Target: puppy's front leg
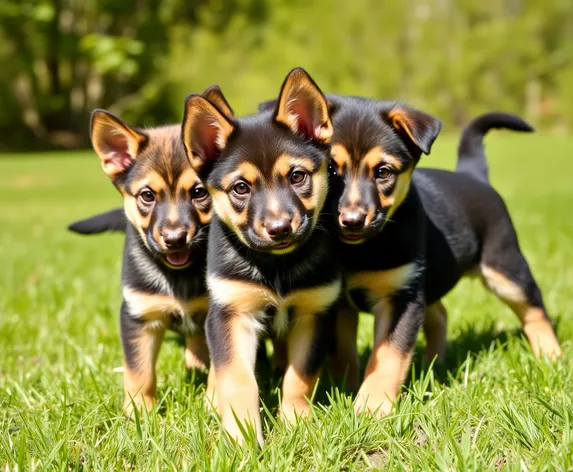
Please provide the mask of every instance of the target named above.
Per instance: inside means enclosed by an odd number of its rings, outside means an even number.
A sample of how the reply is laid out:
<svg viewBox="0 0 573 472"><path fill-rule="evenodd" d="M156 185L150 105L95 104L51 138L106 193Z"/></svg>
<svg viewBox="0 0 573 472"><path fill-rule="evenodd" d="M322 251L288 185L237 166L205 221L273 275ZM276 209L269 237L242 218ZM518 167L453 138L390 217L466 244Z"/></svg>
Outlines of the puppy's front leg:
<svg viewBox="0 0 573 472"><path fill-rule="evenodd" d="M348 390L352 392L356 392L360 385L360 361L357 346L357 336L359 317L358 311L352 307L346 300L340 300L337 304L335 343L333 352L331 356L331 367L334 378L338 384L345 380L345 385Z"/></svg>
<svg viewBox="0 0 573 472"><path fill-rule="evenodd" d="M259 408L259 400L258 387L255 376L255 365L258 342L258 323L254 315L241 313L226 307L213 305L207 319L207 338L214 368L215 389L216 401L223 425L228 434L241 443L245 441L238 422L254 424L259 444L263 442ZM211 389L210 395L214 395Z"/></svg>
<svg viewBox="0 0 573 472"><path fill-rule="evenodd" d="M149 411L152 407L155 399L156 385L155 365L165 332L165 327L161 321L146 321L130 313L124 301L121 309L120 318L121 336L124 354L124 412L127 416L131 415L134 406L140 410L145 406Z"/></svg>
<svg viewBox="0 0 573 472"><path fill-rule="evenodd" d="M401 294L381 301L374 307L375 320L375 340L374 347L366 367L364 380L357 395L356 406L356 411L376 412L377 416L382 417L388 414L397 398L402 385L406 377L412 356L418 331L423 322L425 308L422 288L416 293Z"/></svg>
<svg viewBox="0 0 573 472"><path fill-rule="evenodd" d="M296 416L308 416L310 409L309 402L319 377L321 367L327 351L326 333L325 324L329 321L327 315L305 314L301 313L296 317L287 337L287 350L288 364L283 381L283 390L281 412L285 419L294 423Z"/></svg>

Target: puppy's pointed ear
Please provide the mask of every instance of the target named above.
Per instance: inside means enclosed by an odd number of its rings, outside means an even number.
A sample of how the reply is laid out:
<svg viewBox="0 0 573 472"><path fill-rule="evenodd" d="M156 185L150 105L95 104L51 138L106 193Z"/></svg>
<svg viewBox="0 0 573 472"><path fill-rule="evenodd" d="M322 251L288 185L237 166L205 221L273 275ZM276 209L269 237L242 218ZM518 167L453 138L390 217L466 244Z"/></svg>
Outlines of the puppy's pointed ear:
<svg viewBox="0 0 573 472"><path fill-rule="evenodd" d="M226 145L229 137L234 130L234 126L212 103L202 96L194 94L187 97L185 104L185 112L182 127L182 138L190 164L197 173L201 172L205 165L211 163L217 159Z"/></svg>
<svg viewBox="0 0 573 472"><path fill-rule="evenodd" d="M100 158L102 167L105 173L114 180L116 179L130 167L141 152L147 143L148 137L142 132L131 127L110 113L104 110L97 109L93 111L91 118L90 131L90 135L93 147Z"/></svg>
<svg viewBox="0 0 573 472"><path fill-rule="evenodd" d="M418 150L426 155L430 153L431 148L441 129L442 123L439 119L426 113L406 106L401 104L397 104L390 109L383 111L382 118L393 127L404 140L415 146Z"/></svg>
<svg viewBox="0 0 573 472"><path fill-rule="evenodd" d="M258 105L258 112L261 113L269 111L275 110L278 102L278 100L274 99L273 100L269 100L261 103Z"/></svg>
<svg viewBox="0 0 573 472"><path fill-rule="evenodd" d="M308 139L325 143L329 143L332 136L333 130L326 98L312 79L304 69L298 68L292 70L287 76L283 84L276 108L275 121L289 127L291 131Z"/></svg>
<svg viewBox="0 0 573 472"><path fill-rule="evenodd" d="M205 90L202 94L202 96L208 99L212 103L229 119L234 119L235 115L233 110L227 101L218 85L212 85Z"/></svg>

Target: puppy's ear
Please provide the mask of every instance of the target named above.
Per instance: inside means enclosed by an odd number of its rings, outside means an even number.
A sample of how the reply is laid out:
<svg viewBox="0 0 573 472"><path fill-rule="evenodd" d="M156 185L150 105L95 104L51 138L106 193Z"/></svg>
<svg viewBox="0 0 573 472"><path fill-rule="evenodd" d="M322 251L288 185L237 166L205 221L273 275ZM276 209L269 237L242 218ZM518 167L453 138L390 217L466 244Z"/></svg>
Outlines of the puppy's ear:
<svg viewBox="0 0 573 472"><path fill-rule="evenodd" d="M185 112L182 127L182 138L190 164L198 174L204 169L205 164L209 164L218 158L227 143L228 138L234 129L233 125L212 103L202 96L194 94L188 96L185 103Z"/></svg>
<svg viewBox="0 0 573 472"><path fill-rule="evenodd" d="M289 127L291 131L308 139L325 143L329 143L333 133L333 129L329 114L327 100L319 88L305 70L301 68L295 68L288 74L283 84L276 108L275 121Z"/></svg>
<svg viewBox="0 0 573 472"><path fill-rule="evenodd" d="M261 113L269 111L276 109L277 104L278 100L274 99L273 100L269 100L259 104L258 107L258 112Z"/></svg>
<svg viewBox="0 0 573 472"><path fill-rule="evenodd" d="M430 153L431 148L441 129L442 122L433 116L421 111L406 106L401 104L397 104L390 109L382 112L382 118L394 128L402 138L415 146L420 151L426 155Z"/></svg>
<svg viewBox="0 0 573 472"><path fill-rule="evenodd" d="M93 111L91 118L90 131L90 135L93 147L100 158L102 167L104 171L113 181L128 170L147 143L148 139L144 133L131 127L110 113L104 110L97 109Z"/></svg>
<svg viewBox="0 0 573 472"><path fill-rule="evenodd" d="M202 96L208 99L212 103L229 119L234 119L235 115L233 110L227 101L218 85L212 85L205 90L202 94Z"/></svg>

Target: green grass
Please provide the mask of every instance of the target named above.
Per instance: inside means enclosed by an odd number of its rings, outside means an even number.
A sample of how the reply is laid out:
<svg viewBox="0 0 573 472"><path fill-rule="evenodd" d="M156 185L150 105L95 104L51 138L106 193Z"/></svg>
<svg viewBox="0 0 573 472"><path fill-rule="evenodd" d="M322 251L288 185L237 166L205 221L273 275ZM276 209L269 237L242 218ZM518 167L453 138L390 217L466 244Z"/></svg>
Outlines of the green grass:
<svg viewBox="0 0 573 472"><path fill-rule="evenodd" d="M546 303L556 324L565 355L556 365L535 359L523 339L515 316L473 280L464 280L445 301L449 315L447 368L424 372L418 359L424 342L420 337L415 365L395 411L382 421L353 414L351 399L329 388L319 389L313 418L290 427L275 418L279 379L262 374L262 396L271 411L264 414L266 443L263 449L230 445L221 437L217 418L203 409L204 376L185 373L181 347L174 336L165 341L158 364L158 389L162 409L137 422L128 422L121 416L121 374L113 370L123 363L118 331L119 284L122 237L117 235L85 238L66 233L65 225L72 220L119 204L121 199L104 176L93 153L1 156L0 166L0 468L76 470L168 469L183 470L284 470L445 469L573 470L573 343L573 217L573 138L503 134L488 137L493 183L506 199L518 231L523 249L544 292ZM432 156L423 159L426 166L453 167L456 139L441 137ZM371 317L361 319L360 347L363 352L371 346Z"/></svg>

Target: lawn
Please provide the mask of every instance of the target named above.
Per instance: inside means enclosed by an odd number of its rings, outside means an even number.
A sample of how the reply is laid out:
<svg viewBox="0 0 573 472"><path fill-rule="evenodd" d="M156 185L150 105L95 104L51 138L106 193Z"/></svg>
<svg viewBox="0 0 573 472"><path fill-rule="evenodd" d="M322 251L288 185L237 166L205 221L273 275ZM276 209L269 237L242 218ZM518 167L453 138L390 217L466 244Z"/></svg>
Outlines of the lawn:
<svg viewBox="0 0 573 472"><path fill-rule="evenodd" d="M93 152L0 156L0 469L5 470L153 470L362 470L370 468L418 470L470 470L493 469L524 470L573 470L573 214L573 138L497 133L487 138L492 180L508 204L524 250L542 290L565 351L558 364L535 360L522 336L516 316L484 290L478 280L465 280L444 300L449 312L447 361L445 367L426 371L419 360L424 341L420 336L415 363L395 411L383 421L353 414L351 398L337 392L325 378L317 392L313 418L290 427L275 418L279 380L262 369L260 379L264 404L266 446L258 451L252 444L239 448L221 438L218 419L203 408L204 374L188 374L184 369L182 348L174 335L166 339L157 365L160 410L131 423L121 415L121 351L118 322L122 236L79 237L64 230L69 221L121 204L120 198L99 167L98 159ZM432 155L423 159L426 166L453 168L457 137L440 137ZM371 346L371 318L366 314L361 319L360 348L364 353Z"/></svg>

